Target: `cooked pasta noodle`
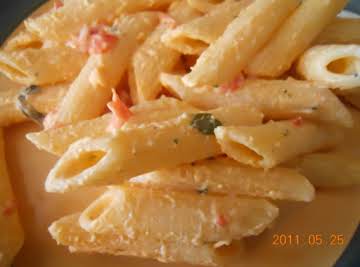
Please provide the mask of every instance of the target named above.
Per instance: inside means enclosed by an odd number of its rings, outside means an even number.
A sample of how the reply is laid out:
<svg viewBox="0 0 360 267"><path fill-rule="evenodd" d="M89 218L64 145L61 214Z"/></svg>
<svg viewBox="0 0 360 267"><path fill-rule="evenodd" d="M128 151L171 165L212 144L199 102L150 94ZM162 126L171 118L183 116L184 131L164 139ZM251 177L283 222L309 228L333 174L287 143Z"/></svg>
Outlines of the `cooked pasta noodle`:
<svg viewBox="0 0 360 267"><path fill-rule="evenodd" d="M323 46L315 46L306 51L299 61L297 68L298 73L308 80L321 82L332 88L337 88L341 90L353 89L359 87L360 87L360 45L325 45Z"/></svg>
<svg viewBox="0 0 360 267"><path fill-rule="evenodd" d="M119 184L135 176L164 167L173 167L177 165L203 159L221 154L221 150L213 134L214 128L220 125L257 125L261 123L263 118L262 114L255 110L248 110L246 115L241 107L229 107L215 110L210 113L200 113L196 114L186 113L166 121L145 124L138 127L124 127L113 137L95 139L85 138L73 144L50 172L46 182L46 191L57 192L69 191L85 185L114 184Z"/></svg>
<svg viewBox="0 0 360 267"><path fill-rule="evenodd" d="M84 210L57 220L48 228L52 238L72 252L79 252L142 257L167 262L214 266L226 266L232 250L237 267L240 248L254 248L259 239L253 239L249 247L243 239L261 234L274 224L283 207L280 201L310 202L316 198L316 188L360 185L359 151L360 113L354 109L360 107L360 20L336 17L348 0L88 0L52 0L22 24L0 49L0 127L30 120L42 127L40 131L26 134L26 138L38 148L59 157L45 179L45 191L62 194L94 186L101 194ZM0 267L10 267L24 240L6 169L2 133L0 128ZM286 207L297 212L298 205Z"/></svg>

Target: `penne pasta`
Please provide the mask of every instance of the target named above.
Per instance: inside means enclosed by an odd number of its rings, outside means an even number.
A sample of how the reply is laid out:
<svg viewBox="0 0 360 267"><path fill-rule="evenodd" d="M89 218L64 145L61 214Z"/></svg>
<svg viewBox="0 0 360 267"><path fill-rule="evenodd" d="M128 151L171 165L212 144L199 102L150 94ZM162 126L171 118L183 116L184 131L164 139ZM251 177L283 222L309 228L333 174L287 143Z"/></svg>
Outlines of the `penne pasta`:
<svg viewBox="0 0 360 267"><path fill-rule="evenodd" d="M169 16L173 18L176 22L178 24L182 24L192 20L201 16L203 14L202 13L193 8L188 4L187 0L180 0L178 1L174 1L170 6L168 10L168 12Z"/></svg>
<svg viewBox="0 0 360 267"><path fill-rule="evenodd" d="M46 85L69 81L73 80L80 71L87 59L87 55L77 52L71 48L60 46L51 46L53 47L37 48L27 48L22 50L0 51L0 72L2 73L15 82L26 85Z"/></svg>
<svg viewBox="0 0 360 267"><path fill-rule="evenodd" d="M239 13L243 9L251 2L249 1L243 1L227 0L217 6L207 14L177 27L176 29L168 31L167 33L163 35L162 40L166 45L184 54L201 54L208 46L210 44L217 40L223 33L228 25Z"/></svg>
<svg viewBox="0 0 360 267"><path fill-rule="evenodd" d="M241 164L228 158L218 158L199 162L191 165L184 165L174 168L160 170L142 175L131 179L130 183L139 186L174 191L185 191L196 192L199 194L214 194L259 197L284 200L303 201L307 202L312 201L315 195L315 191L313 187L306 178L293 169L283 168L276 168L266 171L259 169L249 167Z"/></svg>
<svg viewBox="0 0 360 267"><path fill-rule="evenodd" d="M190 73L184 76L183 80L185 84L192 87L200 85L217 85L232 81L245 68L248 63L271 37L273 33L300 3L300 1L296 0L280 1L282 0L257 0L248 5L229 25L222 36L207 49L201 55Z"/></svg>
<svg viewBox="0 0 360 267"><path fill-rule="evenodd" d="M23 122L30 119L24 115L23 111L27 111L28 111L25 106L22 111L16 104L19 96L23 89L20 85L16 84L1 76L0 77L0 81L3 86L3 90L0 90L0 127L3 127L18 123ZM67 92L68 84L65 83L52 86L48 86L40 88L35 92L27 96L26 102L34 108L38 113L45 114L53 110ZM28 115L31 115L31 112L29 112Z"/></svg>
<svg viewBox="0 0 360 267"><path fill-rule="evenodd" d="M71 144L83 138L87 137L92 138L103 137L110 134L106 132L106 130L111 120L111 114L108 113L100 117L91 120L87 120L61 127L44 130L39 132L29 133L25 137L36 146L39 150L43 150L50 153L55 155L60 156L68 149Z"/></svg>
<svg viewBox="0 0 360 267"><path fill-rule="evenodd" d="M360 185L360 162L358 157L341 151L334 151L336 152L310 154L298 159L294 165L301 173L307 177L314 186L319 187L339 187L356 185Z"/></svg>
<svg viewBox="0 0 360 267"><path fill-rule="evenodd" d="M247 73L253 76L268 77L278 77L290 69L292 64L306 49L315 39L346 5L348 1L344 0L321 1L315 0L304 0L292 16L288 18L279 30L275 34L270 41L256 56L246 69Z"/></svg>
<svg viewBox="0 0 360 267"><path fill-rule="evenodd" d="M92 233L105 233L111 231L136 239L144 235L166 242L181 242L196 245L209 243L226 242L230 243L234 240L238 240L248 236L258 235L266 229L275 219L278 215L278 209L268 201L261 199L205 195L200 197L196 192L173 192L131 187L112 187L89 206L79 217L79 224L85 230ZM218 220L226 220L226 224Z"/></svg>
<svg viewBox="0 0 360 267"><path fill-rule="evenodd" d="M299 116L310 119L348 127L352 127L353 123L352 117L349 111L333 93L320 84L312 82L297 81L292 79L284 80L246 80L243 85L236 90L231 92L225 92L220 88L208 86L198 87L192 88L185 86L181 79L181 76L165 74L162 74L160 78L162 84L175 95L194 106L206 110L224 106L237 104L237 105L254 107L263 112L266 118L275 120L284 119L290 119Z"/></svg>
<svg viewBox="0 0 360 267"><path fill-rule="evenodd" d="M262 168L269 169L303 154L315 152L321 150L332 148L341 142L343 138L343 131L336 128L331 128L314 124L309 122L292 120L294 121L270 122L266 124L252 127L218 127L215 131L216 138L221 146L223 152L232 158L242 163L258 168Z"/></svg>
<svg viewBox="0 0 360 267"><path fill-rule="evenodd" d="M181 54L161 43L161 37L168 28L166 25L159 25L139 49L135 53L132 60L129 72L129 81L131 97L134 103L141 103L145 101L154 100L158 96L162 89L159 79L160 73L165 72L171 72L179 61Z"/></svg>
<svg viewBox="0 0 360 267"><path fill-rule="evenodd" d="M24 233L20 223L17 210L15 197L12 191L11 184L8 176L5 157L4 138L2 129L0 129L0 266L7 267L11 265L14 258L21 248L23 244L24 240Z"/></svg>
<svg viewBox="0 0 360 267"><path fill-rule="evenodd" d="M141 236L137 239L132 239L117 233L105 233L101 234L89 233L83 230L78 224L79 215L75 214L63 218L55 222L50 226L49 231L53 238L60 244L64 246L68 246L71 252L76 252L97 253L115 255L133 256L145 258L155 259L162 262L182 262L192 264L198 264L208 266L217 266L222 262L221 258L211 245L205 245L195 246L190 244L186 244L178 242L163 242L145 235Z"/></svg>
<svg viewBox="0 0 360 267"><path fill-rule="evenodd" d="M305 52L300 59L297 65L297 72L303 77L308 80L322 82L331 88L343 90L352 89L360 87L360 45L325 45L321 46L314 46Z"/></svg>
<svg viewBox="0 0 360 267"><path fill-rule="evenodd" d="M58 157L42 185L47 193L70 194L86 188L98 188L96 195L88 194L92 202L82 211L56 220L48 229L53 239L71 252L106 254L110 256L133 256L162 262L211 266L239 266L259 262L240 254L242 246L263 248L258 236L267 232L279 215L279 208L273 203L289 201L308 203L315 199L316 189L360 186L359 148L360 119L360 18L345 19L348 0L67 0L50 0L27 18L0 47L0 267L12 267L26 260L28 245L23 250L24 236L10 179L7 174L2 127L28 121L37 122L39 132L25 133L26 138L38 148ZM79 264L98 265L104 259L76 259ZM51 215L40 211L39 223ZM38 196L32 208L42 204ZM51 255L59 254L54 247Z"/></svg>
<svg viewBox="0 0 360 267"><path fill-rule="evenodd" d="M13 37L11 38L4 44L3 49L7 51L19 50L24 49L32 48L39 49L43 46L43 42L36 35L25 30L22 30Z"/></svg>
<svg viewBox="0 0 360 267"><path fill-rule="evenodd" d="M246 115L241 107L228 107L215 110L209 113L184 113L175 118L170 119L166 121L144 124L137 127L126 128L126 123L117 134L109 138L90 139L86 138L74 143L60 159L49 174L46 183L46 190L50 192L66 192L82 186L117 184L121 183L135 176L161 168L173 167L183 163L188 163L221 154L221 150L213 134L214 128L220 125L257 125L261 123L263 118L262 114L255 110L247 110Z"/></svg>
<svg viewBox="0 0 360 267"><path fill-rule="evenodd" d="M40 16L25 20L25 25L28 31L37 35L43 40L48 40L58 42L63 44L71 38L71 36L77 34L84 25L89 25L95 21L102 22L112 22L115 18L124 13L133 13L146 10L150 8L154 9L167 6L173 1L171 0L139 0L135 1L131 0L118 0L110 1L106 0L88 1L66 0L63 6L57 9L52 10Z"/></svg>
<svg viewBox="0 0 360 267"><path fill-rule="evenodd" d="M331 24L326 27L323 31L317 38L314 43L318 45L329 44L360 44L360 19L358 18L351 19L347 18L336 18Z"/></svg>
<svg viewBox="0 0 360 267"><path fill-rule="evenodd" d="M26 134L26 138L34 144L37 148L59 156L63 154L69 147L73 143L86 137L94 138L108 136L107 128L111 120L111 114L106 114L102 116L91 120L82 121L62 127L45 130L39 132ZM197 112L198 110L185 103L172 98L163 97L155 101L144 103L140 105L134 106L130 109L134 115L127 121L124 127L129 128L146 123L163 121L173 117L179 116L182 112Z"/></svg>
<svg viewBox="0 0 360 267"><path fill-rule="evenodd" d="M80 121L94 118L102 114L106 108L106 105L111 98L111 89L115 87L120 81L131 59L131 57L144 38L153 30L158 22L158 15L153 12L146 12L122 17L115 25L118 30L117 34L121 40L118 40L114 48L106 53L98 54L94 54L90 56L86 64L76 79L71 85L67 94L57 109L52 121L49 123L49 127L68 124Z"/></svg>
<svg viewBox="0 0 360 267"><path fill-rule="evenodd" d="M131 96L134 103L140 103L155 99L160 94L162 87L159 80L159 76L161 72L172 72L180 62L180 53L162 43L161 40L165 32L173 27L177 24L181 24L191 20L200 16L200 13L193 9L187 4L186 0L173 2L169 9L169 18L164 15L160 24L157 28L137 51L133 57L129 73L129 81Z"/></svg>

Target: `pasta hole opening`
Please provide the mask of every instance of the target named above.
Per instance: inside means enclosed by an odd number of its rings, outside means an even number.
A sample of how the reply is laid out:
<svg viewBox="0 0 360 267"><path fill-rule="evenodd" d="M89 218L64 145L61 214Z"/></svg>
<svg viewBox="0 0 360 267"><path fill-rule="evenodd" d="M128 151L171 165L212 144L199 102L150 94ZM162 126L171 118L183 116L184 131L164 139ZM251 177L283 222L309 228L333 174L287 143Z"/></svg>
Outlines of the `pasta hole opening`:
<svg viewBox="0 0 360 267"><path fill-rule="evenodd" d="M81 153L79 156L67 162L65 166L63 166L61 171L62 171L64 177L66 178L70 178L81 173L82 172L96 165L106 154L106 152L102 151L89 151L87 152Z"/></svg>
<svg viewBox="0 0 360 267"><path fill-rule="evenodd" d="M28 48L35 49L41 49L43 46L43 42L40 40L35 40L30 42L22 44L16 46L16 49L30 49Z"/></svg>
<svg viewBox="0 0 360 267"><path fill-rule="evenodd" d="M231 142L231 147L233 151L237 151L239 161L240 160L246 162L251 162L255 163L260 162L264 160L264 157L262 156L252 149L251 149L245 145L235 142Z"/></svg>
<svg viewBox="0 0 360 267"><path fill-rule="evenodd" d="M0 61L0 71L1 71L5 74L16 76L19 78L25 79L23 78L28 78L28 76L30 76L16 68L9 65L10 64L1 63Z"/></svg>
<svg viewBox="0 0 360 267"><path fill-rule="evenodd" d="M202 51L206 49L209 45L203 41L197 39L193 39L189 37L181 37L183 38L179 38L179 41L185 45L185 46L190 47L191 50L196 50L194 51L202 50Z"/></svg>
<svg viewBox="0 0 360 267"><path fill-rule="evenodd" d="M91 221L95 221L97 219L101 217L101 216L111 204L113 199L112 200L112 196L108 195L109 196L104 196L104 197L100 199L89 208L89 210L87 210L86 215L87 219Z"/></svg>
<svg viewBox="0 0 360 267"><path fill-rule="evenodd" d="M358 70L356 65L360 63L360 58L354 57L344 57L331 62L327 65L327 69L331 72L337 74L347 75L351 75L356 74L359 70Z"/></svg>

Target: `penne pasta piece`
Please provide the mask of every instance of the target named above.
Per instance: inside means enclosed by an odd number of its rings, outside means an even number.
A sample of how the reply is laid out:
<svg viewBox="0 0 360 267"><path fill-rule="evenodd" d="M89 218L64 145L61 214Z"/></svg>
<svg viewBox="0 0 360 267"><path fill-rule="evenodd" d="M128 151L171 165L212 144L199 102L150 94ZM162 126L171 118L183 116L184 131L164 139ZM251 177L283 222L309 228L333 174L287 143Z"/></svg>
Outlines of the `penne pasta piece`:
<svg viewBox="0 0 360 267"><path fill-rule="evenodd" d="M27 118L19 107L17 107L17 100L19 96L23 89L21 85L13 83L13 82L1 76L0 77L0 81L3 87L0 91L0 127L3 127L22 122L26 121L30 118ZM40 88L35 92L28 95L26 101L29 104L38 112L42 114L46 114L55 108L57 104L58 104L66 93L68 88L68 83L51 86L48 86ZM31 115L31 111L26 114ZM27 111L26 106L25 109L24 111Z"/></svg>
<svg viewBox="0 0 360 267"><path fill-rule="evenodd" d="M87 55L77 52L70 48L63 46L51 46L53 47L37 48L29 48L21 50L7 51L0 51L0 71L10 79L18 83L26 85L46 85L69 81L73 80L80 71L87 59Z"/></svg>
<svg viewBox="0 0 360 267"><path fill-rule="evenodd" d="M314 43L318 45L333 44L360 44L360 19L358 18L351 19L347 18L336 18L331 24L327 26L324 30L317 38Z"/></svg>
<svg viewBox="0 0 360 267"><path fill-rule="evenodd" d="M300 0L287 0L289 1L274 0L270 1L266 0L257 0L248 5L229 25L222 36L207 49L202 54L197 61L191 72L183 77L184 84L192 87L200 85L213 85L226 83L234 79L245 68L248 63L271 37L272 34L300 3Z"/></svg>
<svg viewBox="0 0 360 267"><path fill-rule="evenodd" d="M343 103L329 90L320 84L312 82L299 81L291 79L285 80L246 80L242 86L237 90L230 92L225 92L220 88L216 88L209 86L191 88L184 85L180 76L167 74L162 74L160 78L162 84L175 95L194 106L206 110L235 104L243 106L248 106L256 108L264 113L266 118L275 120L284 119L289 119L298 116L314 120L330 123L347 127L352 127L353 123L352 117L350 113Z"/></svg>
<svg viewBox="0 0 360 267"><path fill-rule="evenodd" d="M270 169L282 163L290 160L300 155L317 151L331 148L340 143L343 138L343 131L336 128L331 128L314 124L309 122L293 120L293 121L270 122L263 125L251 127L218 127L215 131L216 137L224 153L230 157L242 163L258 168Z"/></svg>
<svg viewBox="0 0 360 267"><path fill-rule="evenodd" d="M44 130L39 132L29 133L25 137L36 146L39 150L43 150L50 153L55 155L60 156L68 149L71 144L83 138L87 137L92 138L103 137L110 134L106 132L106 130L111 120L111 114L108 113L100 117L91 120L87 120L61 127Z"/></svg>
<svg viewBox="0 0 360 267"><path fill-rule="evenodd" d="M133 56L129 72L130 87L131 97L135 104L156 99L162 89L159 77L162 72L171 72L179 61L181 55L176 51L164 45L161 41L161 37L168 28L168 26L160 24Z"/></svg>
<svg viewBox="0 0 360 267"><path fill-rule="evenodd" d="M179 26L175 29L169 31L163 35L162 40L166 45L184 54L201 54L208 46L210 44L217 40L223 33L228 25L239 13L243 9L250 4L250 1L243 1L228 0L216 6L210 13L195 19L185 24Z"/></svg>
<svg viewBox="0 0 360 267"><path fill-rule="evenodd" d="M43 46L43 42L36 35L25 30L22 30L13 37L8 40L2 48L6 51L10 51L24 49L32 48L39 49Z"/></svg>
<svg viewBox="0 0 360 267"><path fill-rule="evenodd" d="M181 0L179 1L174 1L170 6L168 10L168 12L169 16L173 18L176 22L178 24L182 24L192 20L201 16L203 14L202 13L193 8L188 4L187 0Z"/></svg>
<svg viewBox="0 0 360 267"><path fill-rule="evenodd" d="M169 9L169 18L164 15L159 26L157 28L137 51L133 57L129 73L129 81L131 96L134 103L140 103L155 99L160 94L162 87L159 80L159 76L161 72L168 72L173 71L180 62L180 53L171 48L168 47L161 42L161 39L164 33L171 28L176 26L176 24L181 24L191 20L200 16L200 13L193 9L187 4L186 0L173 2Z"/></svg>
<svg viewBox="0 0 360 267"><path fill-rule="evenodd" d="M240 196L260 197L274 199L300 201L308 202L313 200L315 195L315 190L308 180L293 169L283 168L275 168L267 171L246 166L228 158L219 158L202 161L191 165L184 165L174 168L160 170L142 175L131 179L130 183L135 185L165 190L187 191L196 192L201 195L205 194L235 195Z"/></svg>
<svg viewBox="0 0 360 267"><path fill-rule="evenodd" d="M193 8L198 10L203 13L207 13L216 8L218 3L222 1L220 0L187 0L188 4Z"/></svg>
<svg viewBox="0 0 360 267"><path fill-rule="evenodd" d="M26 138L34 144L37 148L59 156L63 154L69 147L73 143L86 137L94 138L108 136L107 128L111 120L111 114L106 114L102 116L91 120L82 121L62 127L45 130L39 132L26 134ZM184 112L196 112L198 110L185 103L172 98L163 97L155 101L144 103L140 105L134 106L130 109L134 115L128 120L124 126L128 128L145 123L161 121L178 116Z"/></svg>
<svg viewBox="0 0 360 267"><path fill-rule="evenodd" d="M52 237L60 244L64 246L68 246L71 252L76 252L97 253L115 255L134 256L144 258L156 259L156 260L167 263L174 262L182 262L192 264L210 266L218 266L222 262L221 258L211 245L204 245L196 246L179 242L161 242L154 238L145 235L141 236L137 239L131 239L124 235L120 235L117 233L105 233L101 234L89 233L83 230L78 224L79 214L69 216L65 217L55 222L50 226L49 231Z"/></svg>
<svg viewBox="0 0 360 267"><path fill-rule="evenodd" d="M7 171L5 156L3 131L0 128L0 266L7 267L11 265L14 258L21 248L23 244L24 240L24 233L20 223L17 210L15 197L12 191L11 185Z"/></svg>
<svg viewBox="0 0 360 267"><path fill-rule="evenodd" d="M335 152L310 154L301 158L294 161L294 165L301 173L307 177L314 186L319 187L337 187L359 185L360 183L360 161L358 157L341 151L333 151Z"/></svg>
<svg viewBox="0 0 360 267"><path fill-rule="evenodd" d="M162 168L168 168L218 155L222 153L213 133L214 129L220 125L257 125L261 123L263 118L262 114L255 110L247 110L237 107L228 107L215 110L210 113L184 113L175 118L164 121L144 124L137 127L129 127L125 124L117 134L109 138L102 138L96 139L86 138L74 143L60 159L49 174L45 186L48 192L65 192L84 186L119 184L135 176Z"/></svg>
<svg viewBox="0 0 360 267"><path fill-rule="evenodd" d="M25 25L28 31L37 35L43 40L48 40L58 42L63 44L70 39L72 35L76 35L84 25L89 25L95 21L102 22L102 21L111 22L120 15L126 13L134 13L148 9L154 9L168 6L173 0L116 0L112 1L106 0L88 1L66 0L63 6L57 9L53 10L35 18L29 18L25 21Z"/></svg>
<svg viewBox="0 0 360 267"><path fill-rule="evenodd" d="M210 243L225 242L229 244L234 240L238 240L248 236L258 235L266 229L275 219L278 215L278 209L268 201L261 199L204 195L200 196L195 192L180 192L162 191L133 187L112 187L89 206L79 217L79 224L85 230L92 233L105 233L110 231L136 239L142 236L146 235L164 242L181 242L196 245Z"/></svg>
<svg viewBox="0 0 360 267"><path fill-rule="evenodd" d="M305 52L300 59L297 65L297 72L307 80L322 82L331 88L345 90L360 87L360 45L325 45L321 46L314 46Z"/></svg>
<svg viewBox="0 0 360 267"><path fill-rule="evenodd" d="M278 77L290 69L292 64L306 49L325 28L347 4L348 0L317 1L319 0L304 0L292 16L286 20L282 26L275 34L270 41L256 56L246 69L247 73L253 76L268 77Z"/></svg>
<svg viewBox="0 0 360 267"><path fill-rule="evenodd" d="M132 55L143 40L155 27L158 22L158 15L153 12L146 12L122 17L115 25L118 30L119 39L113 49L105 53L91 55L86 64L76 79L70 87L68 92L59 106L53 119L49 125L51 127L68 124L80 121L94 118L102 114L106 108L106 105L111 98L111 89L115 87L120 81L131 59Z"/></svg>

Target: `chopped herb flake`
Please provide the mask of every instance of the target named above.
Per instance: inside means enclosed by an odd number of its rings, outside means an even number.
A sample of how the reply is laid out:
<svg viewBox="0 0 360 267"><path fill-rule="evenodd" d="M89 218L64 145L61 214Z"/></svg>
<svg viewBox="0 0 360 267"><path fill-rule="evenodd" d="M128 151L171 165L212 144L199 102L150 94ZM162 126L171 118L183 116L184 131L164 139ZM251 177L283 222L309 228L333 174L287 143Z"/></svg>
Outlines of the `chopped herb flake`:
<svg viewBox="0 0 360 267"><path fill-rule="evenodd" d="M299 127L303 125L304 121L304 119L300 116L292 120L292 122L295 127Z"/></svg>
<svg viewBox="0 0 360 267"><path fill-rule="evenodd" d="M286 88L284 91L283 89L283 94L284 94L289 97L293 97L292 96Z"/></svg>
<svg viewBox="0 0 360 267"><path fill-rule="evenodd" d="M220 227L224 227L229 223L228 221L225 217L225 216L221 214L219 215L218 216L216 221L217 225L219 225Z"/></svg>
<svg viewBox="0 0 360 267"><path fill-rule="evenodd" d="M201 113L194 115L194 116L191 122L191 126L196 129L200 132L205 135L213 135L214 133L215 128L222 126L222 123L211 114L207 113Z"/></svg>
<svg viewBox="0 0 360 267"><path fill-rule="evenodd" d="M314 111L316 111L320 108L317 106L313 106L315 107L311 107L311 109Z"/></svg>
<svg viewBox="0 0 360 267"><path fill-rule="evenodd" d="M283 133L284 138L285 137L289 136L290 133L288 129L286 129Z"/></svg>
<svg viewBox="0 0 360 267"><path fill-rule="evenodd" d="M199 189L196 191L200 194L208 194L209 191L207 187Z"/></svg>

